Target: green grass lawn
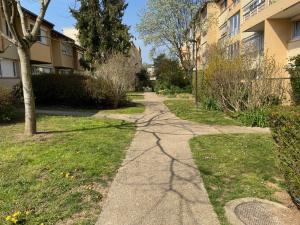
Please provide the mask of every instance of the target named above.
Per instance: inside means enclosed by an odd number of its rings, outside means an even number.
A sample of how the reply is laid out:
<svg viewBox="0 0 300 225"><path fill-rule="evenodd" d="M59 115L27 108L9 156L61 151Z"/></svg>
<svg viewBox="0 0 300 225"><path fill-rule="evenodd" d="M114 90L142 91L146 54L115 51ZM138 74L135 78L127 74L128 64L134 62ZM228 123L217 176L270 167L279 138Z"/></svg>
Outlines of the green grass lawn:
<svg viewBox="0 0 300 225"><path fill-rule="evenodd" d="M196 108L194 103L193 101L185 100L168 100L164 102L170 110L172 112L178 117L186 120L190 120L195 122L213 125L217 124L220 125L241 125L241 123L231 118L224 113L219 111L211 111L198 108Z"/></svg>
<svg viewBox="0 0 300 225"><path fill-rule="evenodd" d="M242 135L216 135L199 137L192 139L190 143L192 150L194 159L200 171L211 202L222 224L227 225L229 224L226 219L224 213L224 205L228 202L235 199L246 197L254 197L272 200L276 200L273 194L277 191L283 191L283 183L278 166L276 154L275 145L270 135L252 134L246 134Z"/></svg>
<svg viewBox="0 0 300 225"><path fill-rule="evenodd" d="M95 114L99 112L115 114L129 114L142 113L145 111L145 107L144 105L140 103L128 102L129 103L125 106L119 108L113 109L98 109L100 110L94 109L88 109L65 107L57 106L39 107L37 108L43 110L64 111L68 112L71 111L71 112L90 113ZM24 113L25 112L22 112L22 116Z"/></svg>
<svg viewBox="0 0 300 225"><path fill-rule="evenodd" d="M13 224L5 221L5 217L19 211L21 212L20 220L25 219L24 224L37 225L43 223L47 225L54 224L62 220L61 224L66 224L71 221L75 224L88 225L95 224L96 219L100 212L99 204L106 192L108 185L119 168L135 132L134 125L120 121L77 117L43 116L38 116L38 130L42 132L30 139L23 136L23 123L0 126L0 224Z"/></svg>
<svg viewBox="0 0 300 225"><path fill-rule="evenodd" d="M127 93L127 96L129 100L140 100L144 99L144 93L142 92L131 92Z"/></svg>
<svg viewBox="0 0 300 225"><path fill-rule="evenodd" d="M143 113L145 110L145 106L143 104L139 103L130 103L130 105L126 106L116 109L101 110L100 112L115 114L128 114Z"/></svg>

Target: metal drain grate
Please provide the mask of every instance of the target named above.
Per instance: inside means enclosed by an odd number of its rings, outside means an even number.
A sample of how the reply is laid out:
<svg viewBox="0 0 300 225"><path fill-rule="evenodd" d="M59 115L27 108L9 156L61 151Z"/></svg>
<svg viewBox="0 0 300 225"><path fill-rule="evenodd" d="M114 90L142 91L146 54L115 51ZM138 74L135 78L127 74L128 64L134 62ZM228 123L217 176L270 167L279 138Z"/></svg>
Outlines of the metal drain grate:
<svg viewBox="0 0 300 225"><path fill-rule="evenodd" d="M266 203L258 202L252 201L254 202L247 202L240 204L236 207L234 211L237 217L246 225L283 225L279 220L277 216L273 214L269 209L268 211L268 206Z"/></svg>

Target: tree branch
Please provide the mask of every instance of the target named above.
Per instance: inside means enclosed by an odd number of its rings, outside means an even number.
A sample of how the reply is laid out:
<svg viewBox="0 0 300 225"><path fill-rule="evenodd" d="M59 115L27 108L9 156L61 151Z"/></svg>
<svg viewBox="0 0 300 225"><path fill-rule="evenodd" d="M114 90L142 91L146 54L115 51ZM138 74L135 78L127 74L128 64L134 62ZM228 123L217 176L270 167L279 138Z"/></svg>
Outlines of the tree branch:
<svg viewBox="0 0 300 225"><path fill-rule="evenodd" d="M41 2L41 6L40 11L33 28L30 34L35 40L37 36L44 17L48 7L51 0L40 0Z"/></svg>
<svg viewBox="0 0 300 225"><path fill-rule="evenodd" d="M2 32L1 33L2 36L9 41L14 44L17 45L20 43L20 40L13 26L14 20L14 9L13 11L14 5L11 6L12 10L11 15L9 15L9 9L7 0L2 0L2 7L6 23L7 27L12 36L12 38L6 35ZM12 4L13 4L13 2L9 2Z"/></svg>
<svg viewBox="0 0 300 225"><path fill-rule="evenodd" d="M20 17L22 30L24 36L27 36L28 34L26 27L24 14L21 6L20 0L15 0L17 3L17 9Z"/></svg>
<svg viewBox="0 0 300 225"><path fill-rule="evenodd" d="M1 36L8 41L17 46L18 44L19 43L15 40L11 38L4 33L0 30L0 36Z"/></svg>

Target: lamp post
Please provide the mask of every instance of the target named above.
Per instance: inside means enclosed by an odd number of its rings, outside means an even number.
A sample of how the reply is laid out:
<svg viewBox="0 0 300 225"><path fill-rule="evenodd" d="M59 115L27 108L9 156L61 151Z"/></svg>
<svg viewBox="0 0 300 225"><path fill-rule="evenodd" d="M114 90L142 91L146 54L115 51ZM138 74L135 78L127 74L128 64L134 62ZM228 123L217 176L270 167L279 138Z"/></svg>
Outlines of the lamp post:
<svg viewBox="0 0 300 225"><path fill-rule="evenodd" d="M195 104L198 109L198 62L197 58L198 54L198 47L197 45L198 43L196 39L190 39L189 42L193 43L193 58L195 65L194 67L195 71Z"/></svg>

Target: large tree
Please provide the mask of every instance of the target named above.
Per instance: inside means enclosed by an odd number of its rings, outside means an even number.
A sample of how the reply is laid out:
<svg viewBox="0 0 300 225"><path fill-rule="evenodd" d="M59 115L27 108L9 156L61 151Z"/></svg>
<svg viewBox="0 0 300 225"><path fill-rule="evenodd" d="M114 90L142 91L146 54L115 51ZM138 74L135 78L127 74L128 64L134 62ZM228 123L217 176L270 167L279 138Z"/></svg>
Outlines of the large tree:
<svg viewBox="0 0 300 225"><path fill-rule="evenodd" d="M1 0L1 9L4 15L5 21L7 25L10 35L6 35L5 33L0 30L0 35L11 43L16 46L18 53L20 61L21 69L21 78L23 86L23 90L25 110L25 135L32 135L36 133L36 124L35 107L35 103L32 85L31 75L30 54L30 49L32 45L36 42L39 34L40 27L50 2L50 0L39 0L40 4L40 11L35 21L33 28L30 31L26 25L25 16L21 5L20 0Z"/></svg>
<svg viewBox="0 0 300 225"><path fill-rule="evenodd" d="M141 37L145 42L147 44L151 44L154 48L167 47L179 60L184 69L188 72L193 68L193 57L190 40L195 38L196 29L202 29L204 25L203 21L197 20L197 26L192 26L193 22L196 17L198 11L203 0L148 0L146 9L141 13L141 20L137 27Z"/></svg>
<svg viewBox="0 0 300 225"><path fill-rule="evenodd" d="M81 3L79 9L72 9L71 12L77 21L76 26L79 32L79 40L82 46L86 49L84 61L83 65L88 69L92 69L95 63L102 63L108 59L113 53L128 53L131 45L130 40L129 27L122 23L122 19L127 6L124 0L77 0Z"/></svg>

